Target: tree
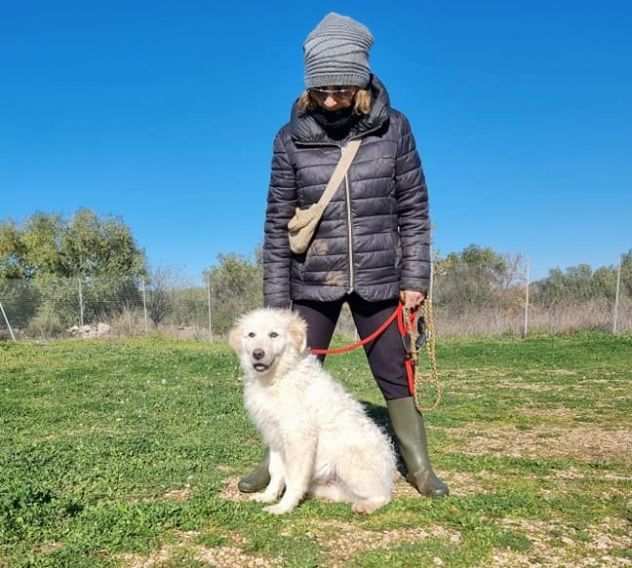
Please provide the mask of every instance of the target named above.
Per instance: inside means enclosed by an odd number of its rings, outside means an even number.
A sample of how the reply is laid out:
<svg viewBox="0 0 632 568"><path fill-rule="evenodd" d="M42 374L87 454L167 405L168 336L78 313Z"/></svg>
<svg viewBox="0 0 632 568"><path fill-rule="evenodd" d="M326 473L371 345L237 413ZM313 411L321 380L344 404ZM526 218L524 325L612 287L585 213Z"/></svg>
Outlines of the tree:
<svg viewBox="0 0 632 568"><path fill-rule="evenodd" d="M618 266L613 265L600 267L593 271L589 265L585 264L568 267L564 270L558 267L550 270L548 276L534 283L534 301L547 306L563 303L581 303L595 299L605 299L613 301L616 291L616 282ZM632 298L632 249L622 255L621 264L621 293Z"/></svg>
<svg viewBox="0 0 632 568"><path fill-rule="evenodd" d="M169 292L171 277L170 273L164 269L157 269L151 272L147 294L147 309L148 315L156 327L165 319L172 309L172 304L170 299Z"/></svg>
<svg viewBox="0 0 632 568"><path fill-rule="evenodd" d="M632 298L632 249L630 249L622 255L621 264L621 283L622 291L628 298Z"/></svg>
<svg viewBox="0 0 632 568"><path fill-rule="evenodd" d="M40 274L47 274L64 275L61 251L61 243L65 227L65 222L59 215L40 213L35 213L26 222L20 236L25 251L24 258L24 273L27 278L32 278Z"/></svg>
<svg viewBox="0 0 632 568"><path fill-rule="evenodd" d="M254 260L249 259L237 254L218 255L218 263L210 271L210 276L212 292L213 322L213 327L216 332L223 333L229 329L237 316L250 310L262 306L263 302L263 269L261 252L257 250ZM209 273L205 273L205 279L209 277Z"/></svg>
<svg viewBox="0 0 632 568"><path fill-rule="evenodd" d="M7 294L7 303L14 319L25 325L33 319L55 323L56 328L61 329L76 322L79 313L78 284L80 278L86 322L119 312L127 306L140 304L140 296L136 280L145 273L144 252L137 246L130 229L121 219L110 217L99 217L90 209L80 209L69 221L59 215L39 212L32 215L20 226L10 220L0 222L0 292Z"/></svg>
<svg viewBox="0 0 632 568"><path fill-rule="evenodd" d="M0 224L0 279L14 279L26 277L24 256L26 252L24 244L21 239L20 231L13 221L7 221Z"/></svg>
<svg viewBox="0 0 632 568"><path fill-rule="evenodd" d="M90 209L80 209L69 221L56 214L34 213L20 228L11 220L0 222L0 277L21 278L33 278L44 274L65 277L74 277L80 275L88 277L109 276L142 276L145 271L144 252L137 246L130 229L121 219L110 217L100 218Z"/></svg>
<svg viewBox="0 0 632 568"><path fill-rule="evenodd" d="M66 275L75 275L80 274L94 276L111 275L139 276L144 273L144 254L137 248L130 229L119 219L111 218L99 219L94 212L87 209L81 209L73 217L63 232L61 243L61 253L63 268Z"/></svg>
<svg viewBox="0 0 632 568"><path fill-rule="evenodd" d="M489 304L498 304L504 293L515 286L522 258L518 257L513 258L507 255L500 255L490 248L471 244L460 252L451 253L443 260L439 258L435 261L436 291L436 299L438 303L449 305L452 310L461 313L473 307L479 307Z"/></svg>

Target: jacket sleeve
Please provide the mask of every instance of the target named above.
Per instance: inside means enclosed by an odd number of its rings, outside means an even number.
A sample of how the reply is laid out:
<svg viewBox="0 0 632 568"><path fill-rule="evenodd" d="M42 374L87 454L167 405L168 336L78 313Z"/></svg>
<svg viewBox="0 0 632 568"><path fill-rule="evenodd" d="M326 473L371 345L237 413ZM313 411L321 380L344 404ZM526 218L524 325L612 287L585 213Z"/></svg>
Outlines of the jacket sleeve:
<svg viewBox="0 0 632 568"><path fill-rule="evenodd" d="M287 223L294 214L296 205L296 190L294 169L289 161L281 131L274 140L270 182L268 192L264 233L263 258L263 285L264 305L268 307L289 307L291 302L290 293L290 270L291 252L289 246Z"/></svg>
<svg viewBox="0 0 632 568"><path fill-rule="evenodd" d="M427 188L421 163L409 122L403 114L395 168L398 221L402 254L401 263L400 289L422 291L427 294L429 289L431 268L430 255L430 226Z"/></svg>

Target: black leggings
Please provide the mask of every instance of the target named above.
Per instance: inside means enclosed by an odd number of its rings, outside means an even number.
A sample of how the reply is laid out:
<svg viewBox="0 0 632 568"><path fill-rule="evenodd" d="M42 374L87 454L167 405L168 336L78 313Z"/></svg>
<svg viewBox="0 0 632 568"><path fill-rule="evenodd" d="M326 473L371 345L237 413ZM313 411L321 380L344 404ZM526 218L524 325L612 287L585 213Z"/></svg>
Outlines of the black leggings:
<svg viewBox="0 0 632 568"><path fill-rule="evenodd" d="M357 330L362 339L377 329L393 312L400 300L395 299L373 302L366 301L353 292L336 301L328 302L297 300L293 301L293 310L298 312L308 323L307 343L310 348L328 348L344 302L347 301ZM385 399L389 400L410 396L404 367L405 349L395 320L379 337L364 347L372 373ZM320 359L324 360L325 356L321 354Z"/></svg>

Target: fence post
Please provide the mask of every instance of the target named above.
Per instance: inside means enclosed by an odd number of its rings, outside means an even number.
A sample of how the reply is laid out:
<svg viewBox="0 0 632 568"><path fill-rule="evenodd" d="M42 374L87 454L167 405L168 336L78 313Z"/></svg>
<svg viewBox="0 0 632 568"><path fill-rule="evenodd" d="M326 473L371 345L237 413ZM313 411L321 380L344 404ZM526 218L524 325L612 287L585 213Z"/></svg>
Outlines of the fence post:
<svg viewBox="0 0 632 568"><path fill-rule="evenodd" d="M432 254L431 252L430 261L430 274L429 281L428 298L426 298L432 302L433 296L434 272L434 259L432 258Z"/></svg>
<svg viewBox="0 0 632 568"><path fill-rule="evenodd" d="M527 337L528 331L528 319L529 297L529 271L530 267L529 264L529 260L527 257L526 262L526 271L525 276L526 280L525 291L524 321L523 332L523 337Z"/></svg>
<svg viewBox="0 0 632 568"><path fill-rule="evenodd" d="M80 276L78 279L79 307L80 305L80 327L84 327L84 307L83 302L82 285L82 281Z"/></svg>
<svg viewBox="0 0 632 568"><path fill-rule="evenodd" d="M147 311L146 292L146 282L144 278L143 277L142 284L142 295L143 301L144 323L144 331L146 335L148 332L148 315Z"/></svg>
<svg viewBox="0 0 632 568"><path fill-rule="evenodd" d="M613 328L612 333L615 334L617 333L618 319L618 309L620 293L621 270L622 268L622 255L619 259L619 262L617 274L616 288L614 308L613 321Z"/></svg>
<svg viewBox="0 0 632 568"><path fill-rule="evenodd" d="M207 281L208 303L208 323L209 337L209 341L213 341L212 322L212 294L211 275L211 271L210 266L207 275Z"/></svg>
<svg viewBox="0 0 632 568"><path fill-rule="evenodd" d="M10 333L11 337L14 342L16 342L16 339L13 331L5 311L1 301L0 302L0 309Z"/></svg>

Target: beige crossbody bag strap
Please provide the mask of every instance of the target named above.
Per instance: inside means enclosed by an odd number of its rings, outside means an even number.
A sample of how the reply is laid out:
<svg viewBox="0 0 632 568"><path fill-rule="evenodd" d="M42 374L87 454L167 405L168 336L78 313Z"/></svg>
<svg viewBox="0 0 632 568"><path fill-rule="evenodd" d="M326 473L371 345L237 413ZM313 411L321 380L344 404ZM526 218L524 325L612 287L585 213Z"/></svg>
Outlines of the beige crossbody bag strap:
<svg viewBox="0 0 632 568"><path fill-rule="evenodd" d="M340 159L327 185L325 190L316 205L323 211L327 206L346 175L353 160L360 146L361 139L349 141L343 148Z"/></svg>
<svg viewBox="0 0 632 568"><path fill-rule="evenodd" d="M361 143L361 139L349 141L342 149L341 157L321 197L317 203L313 204L307 209L296 208L295 214L288 223L290 249L297 254L305 252L312 238L322 214L346 175Z"/></svg>

